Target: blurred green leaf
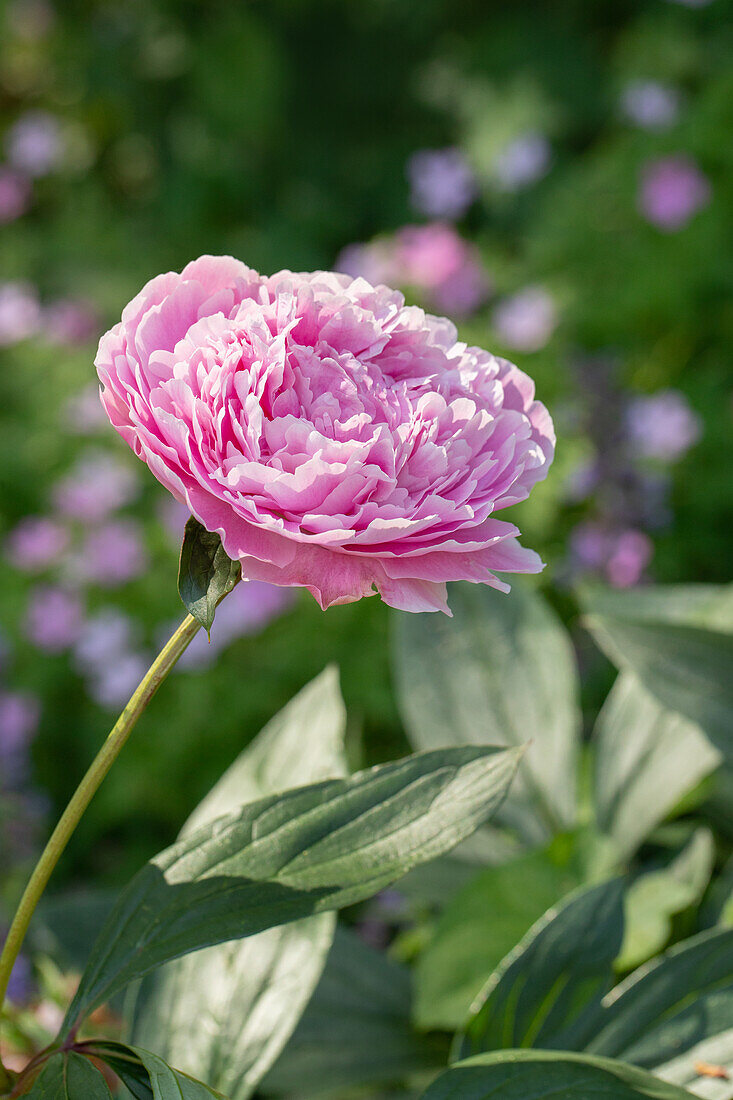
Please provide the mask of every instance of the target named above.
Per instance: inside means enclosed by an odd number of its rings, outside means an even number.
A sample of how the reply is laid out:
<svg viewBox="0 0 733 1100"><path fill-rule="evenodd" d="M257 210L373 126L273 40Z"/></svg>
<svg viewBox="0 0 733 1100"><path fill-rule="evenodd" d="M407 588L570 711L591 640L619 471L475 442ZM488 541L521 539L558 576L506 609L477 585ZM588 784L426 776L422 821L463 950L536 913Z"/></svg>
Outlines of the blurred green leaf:
<svg viewBox="0 0 733 1100"><path fill-rule="evenodd" d="M683 599L674 586L668 594L661 588L634 602L629 593L615 596L597 592L586 600L587 624L601 648L618 667L632 670L661 704L697 724L728 759L733 755L733 601L730 588L715 590L705 596L696 590L694 599L688 595Z"/></svg>
<svg viewBox="0 0 733 1100"><path fill-rule="evenodd" d="M124 985L160 965L189 952L352 903L372 895L420 862L446 852L492 815L505 795L517 765L518 751L466 748L422 754L341 780L333 780L262 799L195 831L155 858L128 885L98 938L65 1022L68 1027Z"/></svg>
<svg viewBox="0 0 733 1100"><path fill-rule="evenodd" d="M596 586L581 587L579 594L583 607L591 614L643 621L702 627L733 633L733 585L689 584L677 585L642 586L631 589L603 588Z"/></svg>
<svg viewBox="0 0 733 1100"><path fill-rule="evenodd" d="M335 914L324 913L242 939L195 952L160 969L144 982L133 1027L133 1041L146 1043L168 1062L213 1085L233 1100L246 1100L287 1041L317 983L333 939ZM346 774L343 745L346 718L335 669L330 668L305 687L257 736L188 819L183 836L245 802L298 785Z"/></svg>
<svg viewBox="0 0 733 1100"><path fill-rule="evenodd" d="M523 1050L514 1050L482 1055L454 1064L423 1094L425 1100L542 1100L549 1097L565 1100L587 1100L591 1096L596 1100L637 1100L644 1097L650 1100L692 1100L692 1094L674 1085L664 1083L657 1078L634 1067L607 1059L572 1053Z"/></svg>
<svg viewBox="0 0 733 1100"><path fill-rule="evenodd" d="M462 1057L504 1047L537 1046L583 1049L590 1019L611 985L613 964L621 945L623 934L623 880L612 880L575 893L560 906L547 912L494 972L472 1011L464 1033L457 1036L456 1053Z"/></svg>
<svg viewBox="0 0 733 1100"><path fill-rule="evenodd" d="M625 934L620 954L616 962L617 971L628 971L660 952L668 942L672 931L672 917L686 910L700 900L710 880L715 855L713 836L707 828L698 828L684 848L666 867L642 874L630 886L625 897Z"/></svg>
<svg viewBox="0 0 733 1100"><path fill-rule="evenodd" d="M448 1052L442 1044L417 1035L410 1025L411 987L409 970L362 942L353 932L339 926L322 978L292 1038L261 1085L265 1095L311 1097L330 1096L341 1098L347 1089L391 1084L444 1065Z"/></svg>
<svg viewBox="0 0 733 1100"><path fill-rule="evenodd" d="M531 842L539 843L573 824L575 817L579 722L577 670L568 634L540 596L517 583L508 596L481 585L452 584L449 599L454 617L394 615L394 661L400 706L410 739L417 749L463 744L531 744L501 816Z"/></svg>
<svg viewBox="0 0 733 1100"><path fill-rule="evenodd" d="M178 582L179 593L186 609L209 633L213 624L217 605L237 584L241 575L241 563L229 558L224 549L219 535L208 531L192 515L186 523L180 555Z"/></svg>
<svg viewBox="0 0 733 1100"><path fill-rule="evenodd" d="M580 883L580 868L562 856L567 846L551 845L549 849L533 852L504 865L483 870L452 898L438 920L434 931L415 968L415 1020L419 1027L454 1029L464 1024L472 1003L483 987L487 978L547 910Z"/></svg>
<svg viewBox="0 0 733 1100"><path fill-rule="evenodd" d="M696 724L661 705L631 671L624 671L619 675L600 712L594 731L594 800L598 825L616 843L621 859L628 859L657 824L664 819L686 793L718 766L721 757Z"/></svg>
<svg viewBox="0 0 733 1100"><path fill-rule="evenodd" d="M204 824L247 803L267 795L326 779L344 776L347 770L344 755L344 739L346 724L346 714L338 683L338 673L335 667L330 667L305 686L262 730L240 755L192 813L181 830L181 836L185 836Z"/></svg>

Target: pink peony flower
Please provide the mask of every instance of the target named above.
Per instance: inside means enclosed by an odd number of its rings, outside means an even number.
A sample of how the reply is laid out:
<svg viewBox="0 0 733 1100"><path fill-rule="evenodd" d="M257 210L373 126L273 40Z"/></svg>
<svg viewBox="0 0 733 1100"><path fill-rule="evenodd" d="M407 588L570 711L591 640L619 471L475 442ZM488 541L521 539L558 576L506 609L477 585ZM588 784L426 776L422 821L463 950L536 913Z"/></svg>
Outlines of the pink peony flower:
<svg viewBox="0 0 733 1100"><path fill-rule="evenodd" d="M323 608L379 592L386 603L409 611L447 610L445 581L467 579L507 589L491 571L538 572L540 557L517 544L518 529L492 513L526 498L534 484L545 476L553 455L554 435L549 414L534 398L533 382L509 362L458 342L453 324L405 306L400 293L333 273L259 275L231 257L201 257L182 271L155 277L124 310L121 322L102 338L96 362L103 389L102 399L112 424L158 478L208 529L219 533L228 556L241 560L244 578L307 588Z"/></svg>

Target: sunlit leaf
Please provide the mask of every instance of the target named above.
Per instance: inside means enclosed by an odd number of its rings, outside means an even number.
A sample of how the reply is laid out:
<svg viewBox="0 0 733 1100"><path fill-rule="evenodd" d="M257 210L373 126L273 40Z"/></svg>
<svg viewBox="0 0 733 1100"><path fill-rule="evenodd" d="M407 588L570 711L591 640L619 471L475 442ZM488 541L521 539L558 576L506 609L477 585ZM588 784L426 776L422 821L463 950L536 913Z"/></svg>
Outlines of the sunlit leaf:
<svg viewBox="0 0 733 1100"><path fill-rule="evenodd" d="M501 816L529 841L539 843L573 824L576 813L576 783L580 720L576 665L569 636L553 612L541 598L517 582L508 596L485 587L456 584L449 589L453 617L396 615L394 619L394 658L400 707L410 739L417 749L430 749L457 744L531 744Z"/></svg>
<svg viewBox="0 0 733 1100"><path fill-rule="evenodd" d="M133 1029L133 1041L149 1045L170 1064L212 1084L232 1100L243 1100L250 1095L289 1038L318 981L333 938L335 914L323 913L246 938L198 951L166 965L144 982ZM335 669L328 669L303 689L256 737L192 814L183 830L183 836L244 802L319 779L344 775L343 741L346 718Z"/></svg>
<svg viewBox="0 0 733 1100"><path fill-rule="evenodd" d="M685 794L718 766L721 756L697 725L681 715L662 706L632 672L626 671L620 674L601 711L594 730L594 800L598 826L616 843L620 858L629 858L658 823L663 820Z"/></svg>
<svg viewBox="0 0 733 1100"><path fill-rule="evenodd" d="M448 851L492 815L507 792L518 761L517 751L465 748L422 754L358 774L349 779L328 781L262 799L193 832L152 860L127 886L99 936L66 1019L67 1027L130 981L175 958L203 947L253 934L315 913L333 910L373 895L417 864Z"/></svg>

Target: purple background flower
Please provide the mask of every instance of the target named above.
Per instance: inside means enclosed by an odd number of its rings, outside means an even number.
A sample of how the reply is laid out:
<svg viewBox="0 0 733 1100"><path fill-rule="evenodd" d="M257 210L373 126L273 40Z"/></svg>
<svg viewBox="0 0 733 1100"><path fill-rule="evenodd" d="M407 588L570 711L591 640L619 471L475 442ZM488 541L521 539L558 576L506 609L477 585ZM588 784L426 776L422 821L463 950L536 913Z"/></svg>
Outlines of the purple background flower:
<svg viewBox="0 0 733 1100"><path fill-rule="evenodd" d="M431 218L455 219L461 217L476 198L477 188L475 176L460 150L453 147L443 149L417 151L409 160L407 170L411 191L411 203L417 211Z"/></svg>
<svg viewBox="0 0 733 1100"><path fill-rule="evenodd" d="M60 586L45 585L36 587L31 594L25 616L25 632L28 639L37 647L50 653L62 652L74 644L80 634L83 617L83 604L78 594Z"/></svg>
<svg viewBox="0 0 733 1100"><path fill-rule="evenodd" d="M500 151L495 160L493 168L497 184L501 190L514 191L530 185L544 176L549 169L551 158L551 145L543 134L531 132L515 137Z"/></svg>
<svg viewBox="0 0 733 1100"><path fill-rule="evenodd" d="M710 183L692 159L684 153L649 161L643 168L639 198L640 209L647 220L664 231L672 232L683 228L695 214L710 203L711 196Z"/></svg>
<svg viewBox="0 0 733 1100"><path fill-rule="evenodd" d="M53 115L44 111L29 111L12 126L6 135L6 150L9 162L17 169L33 177L45 176L57 166L64 152L64 146L60 121Z"/></svg>
<svg viewBox="0 0 733 1100"><path fill-rule="evenodd" d="M557 310L552 296L541 287L525 287L524 289L498 303L493 312L493 324L498 337L507 347L525 352L534 352L544 347L551 337L558 323Z"/></svg>
<svg viewBox="0 0 733 1100"><path fill-rule="evenodd" d="M132 468L107 452L99 450L86 452L77 461L72 469L56 485L52 493L55 506L62 515L87 523L99 522L118 509L130 503L138 496L139 482L135 472Z"/></svg>
<svg viewBox="0 0 733 1100"><path fill-rule="evenodd" d="M41 313L40 305L36 291L30 284L23 282L0 283L0 347L18 342L36 333L40 325Z"/></svg>
<svg viewBox="0 0 733 1100"><path fill-rule="evenodd" d="M69 544L69 532L63 525L51 517L43 516L28 516L21 520L9 534L6 543L6 555L17 569L28 572L42 571L56 563Z"/></svg>
<svg viewBox="0 0 733 1100"><path fill-rule="evenodd" d="M9 168L0 166L0 224L12 222L23 215L29 206L31 195L31 186L28 180L21 174Z"/></svg>
<svg viewBox="0 0 733 1100"><path fill-rule="evenodd" d="M702 426L700 418L692 409L683 394L674 390L664 390L651 395L635 397L630 403L626 413L626 429L633 449L640 456L670 462L678 461L701 436Z"/></svg>
<svg viewBox="0 0 733 1100"><path fill-rule="evenodd" d="M629 120L643 128L653 130L662 130L670 127L678 120L680 105L680 94L675 88L652 80L636 80L627 85L622 94L621 101L622 109Z"/></svg>

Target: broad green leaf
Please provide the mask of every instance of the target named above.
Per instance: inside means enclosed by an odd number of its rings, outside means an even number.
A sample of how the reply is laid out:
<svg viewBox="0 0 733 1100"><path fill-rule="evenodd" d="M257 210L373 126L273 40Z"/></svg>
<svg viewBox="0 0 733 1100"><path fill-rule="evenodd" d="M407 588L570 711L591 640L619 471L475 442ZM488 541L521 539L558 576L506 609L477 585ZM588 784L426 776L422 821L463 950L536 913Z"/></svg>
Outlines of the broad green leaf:
<svg viewBox="0 0 733 1100"><path fill-rule="evenodd" d="M208 531L192 515L186 523L179 564L178 587L180 596L187 610L209 633L214 620L217 605L236 585L241 575L241 564L229 558L224 549L219 535Z"/></svg>
<svg viewBox="0 0 733 1100"><path fill-rule="evenodd" d="M712 746L699 727L679 714L664 707L645 689L633 673L625 671L620 674L599 715L594 732L594 800L599 828L614 840L622 860L630 857L655 826L673 810L683 796L716 768L721 760L720 753Z"/></svg>
<svg viewBox="0 0 733 1100"><path fill-rule="evenodd" d="M665 1081L689 1088L696 1096L712 1100L729 1100L733 1091L733 1029L730 1029L712 1038L704 1040L684 1053L655 1068L655 1073Z"/></svg>
<svg viewBox="0 0 733 1100"><path fill-rule="evenodd" d="M399 704L410 739L417 749L435 748L458 744L531 744L501 816L529 842L540 843L573 824L576 812L576 783L579 725L577 670L569 637L557 618L541 598L517 582L509 596L482 586L453 584L449 595L454 617L399 615L394 617L394 657Z"/></svg>
<svg viewBox="0 0 733 1100"><path fill-rule="evenodd" d="M42 899L34 916L34 942L39 951L50 956L58 966L65 970L82 971L88 957L90 944L94 941L116 900L117 892L112 889L71 889Z"/></svg>
<svg viewBox="0 0 733 1100"><path fill-rule="evenodd" d="M343 746L346 723L346 715L338 683L338 671L331 666L303 688L262 730L231 766L189 817L181 832L182 837L220 816L261 797L328 778L340 777L346 774Z"/></svg>
<svg viewBox="0 0 733 1100"><path fill-rule="evenodd" d="M564 1052L513 1050L478 1056L456 1064L443 1073L423 1095L423 1100L551 1100L640 1100L692 1100L692 1094L634 1067L608 1059Z"/></svg>
<svg viewBox="0 0 733 1100"><path fill-rule="evenodd" d="M642 874L634 882L626 893L625 904L625 933L622 948L616 964L617 971L627 971L659 953L669 941L672 929L672 916L684 911L699 901L709 882L713 867L714 845L712 834L706 828L699 828L681 852L665 867Z"/></svg>
<svg viewBox="0 0 733 1100"><path fill-rule="evenodd" d="M146 1042L168 1062L214 1086L231 1100L248 1098L289 1039L319 979L333 939L335 915L324 913L254 935L243 940L222 944L189 955L166 966L152 977L152 989L141 998L141 1009L134 1023L133 1042Z"/></svg>
<svg viewBox="0 0 733 1100"><path fill-rule="evenodd" d="M658 702L700 726L717 748L729 758L733 755L733 633L682 624L593 614L586 621L598 644L618 667L633 671Z"/></svg>
<svg viewBox="0 0 733 1100"><path fill-rule="evenodd" d="M114 1071L137 1100L229 1100L219 1092L207 1085L173 1068L157 1055L135 1046L105 1040L85 1044L85 1048L103 1061Z"/></svg>
<svg viewBox="0 0 733 1100"><path fill-rule="evenodd" d="M253 934L307 916L345 906L373 895L417 864L448 851L492 815L505 795L517 765L518 751L466 748L421 754L357 774L349 779L328 781L261 799L196 830L153 859L127 886L96 942L67 1018L67 1026L110 997L113 992L165 962L198 949Z"/></svg>
<svg viewBox="0 0 733 1100"><path fill-rule="evenodd" d="M733 1027L733 930L723 930L703 933L674 947L653 963L642 967L611 992L596 1013L585 1049L591 1052L624 1059L650 1069L686 1051L703 1040Z"/></svg>
<svg viewBox="0 0 733 1100"><path fill-rule="evenodd" d="M411 997L409 971L380 952L362 943L354 933L339 927L321 980L294 1034L261 1086L266 1095L308 1097L330 1095L340 1100L348 1088L393 1084L417 1073L436 1069L446 1063L447 1051L442 1045L415 1034L410 1025Z"/></svg>
<svg viewBox="0 0 733 1100"><path fill-rule="evenodd" d="M722 928L733 928L733 856L730 856L716 875L710 888L707 892L700 912L701 928L708 928L716 925Z"/></svg>
<svg viewBox="0 0 733 1100"><path fill-rule="evenodd" d="M458 1037L456 1049L460 1057L500 1048L531 1046L583 1050L589 1011L598 1005L611 984L612 966L620 948L623 934L623 881L613 880L575 893L559 907L551 910L533 927L522 942L504 960L491 977L472 1012L464 1034Z"/></svg>
<svg viewBox="0 0 733 1100"><path fill-rule="evenodd" d="M46 1063L28 1092L21 1094L31 1100L111 1100L111 1093L103 1074L85 1057L75 1052L54 1054Z"/></svg>
<svg viewBox="0 0 733 1100"><path fill-rule="evenodd" d="M691 584L635 587L631 589L604 588L597 586L582 586L579 594L583 606L589 613L656 623L660 622L717 629L727 632L733 632L733 584L723 585Z"/></svg>
<svg viewBox="0 0 733 1100"><path fill-rule="evenodd" d="M401 893L421 904L440 909L450 902L455 894L469 883L477 874L488 866L497 866L519 857L525 849L509 831L490 825L483 826L448 855L417 867L401 880L399 889Z"/></svg>
<svg viewBox="0 0 733 1100"><path fill-rule="evenodd" d="M145 981L133 1030L133 1041L145 1043L171 1064L215 1086L232 1100L245 1100L285 1045L320 977L333 937L335 914L323 913L249 937L198 951L166 965ZM293 786L346 774L343 747L346 718L335 669L328 669L303 689L265 728L239 757L187 821L182 836L246 802Z"/></svg>
<svg viewBox="0 0 733 1100"><path fill-rule="evenodd" d="M474 877L446 906L424 951L420 954L415 970L415 1019L419 1027L454 1029L464 1024L471 1005L496 967L544 913L580 883L579 870L564 857L567 846L555 843L547 849L530 853L502 866L487 868Z"/></svg>

